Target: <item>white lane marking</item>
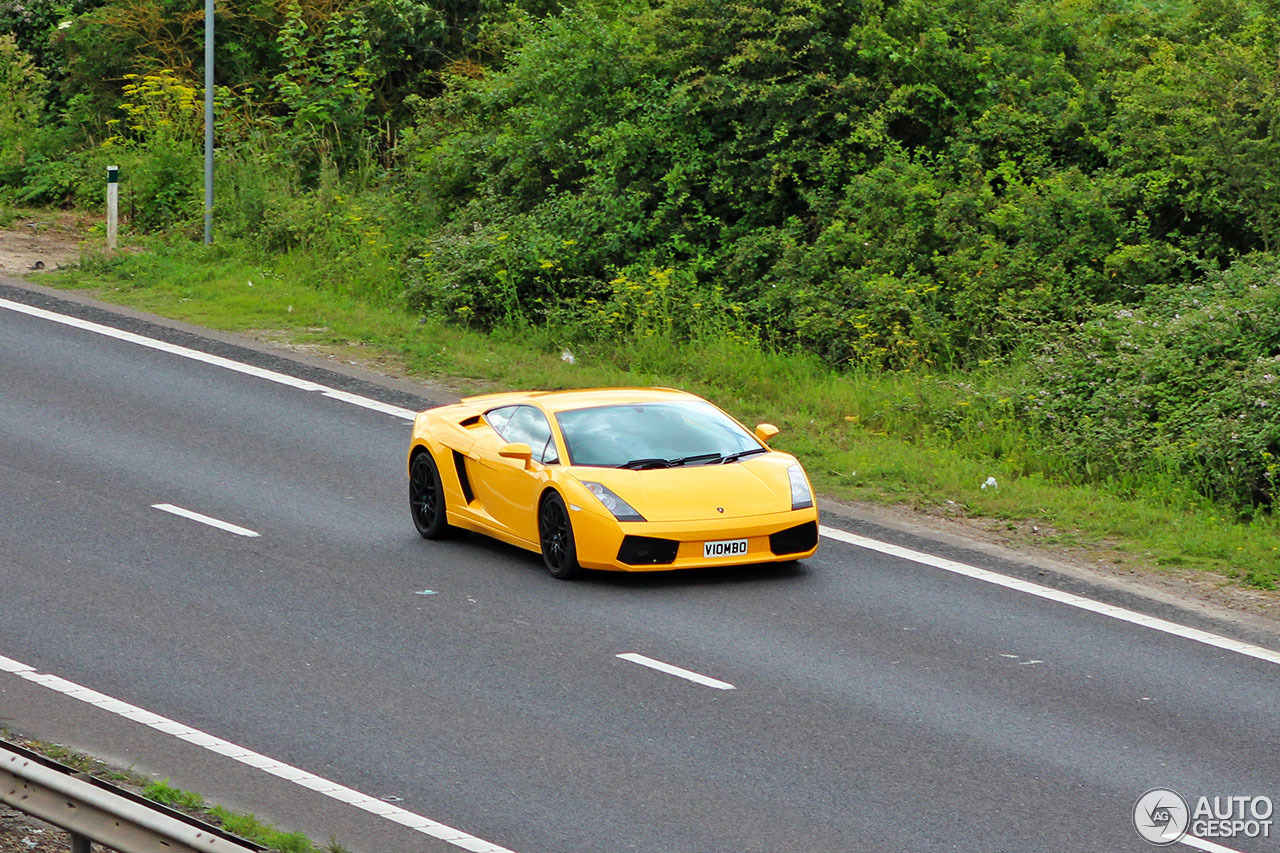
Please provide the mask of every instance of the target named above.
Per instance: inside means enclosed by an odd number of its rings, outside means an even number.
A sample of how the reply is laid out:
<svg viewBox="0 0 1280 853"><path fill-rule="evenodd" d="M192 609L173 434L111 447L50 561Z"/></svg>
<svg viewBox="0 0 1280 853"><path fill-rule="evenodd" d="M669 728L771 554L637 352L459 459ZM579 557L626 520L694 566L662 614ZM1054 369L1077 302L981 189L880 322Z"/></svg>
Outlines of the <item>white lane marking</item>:
<svg viewBox="0 0 1280 853"><path fill-rule="evenodd" d="M277 372L249 365L229 359L92 322L0 298L0 307L164 352L307 391L319 392L330 398L412 421L416 415L414 411Z"/></svg>
<svg viewBox="0 0 1280 853"><path fill-rule="evenodd" d="M122 717L132 720L218 754L314 791L342 803L351 805L424 834L476 853L515 853L510 850L433 820L392 805L382 800L288 765L227 741L50 674L37 673L33 667L0 655L0 672L6 672Z"/></svg>
<svg viewBox="0 0 1280 853"><path fill-rule="evenodd" d="M838 529L822 526L819 532L825 537L1010 589L1179 637L1258 659L1273 664L1280 664L1280 652L1168 621L1113 605L1103 603L1077 595L1001 574L956 561L882 542Z"/></svg>
<svg viewBox="0 0 1280 853"><path fill-rule="evenodd" d="M1240 851L1226 847L1217 843L1189 835L1184 835L1182 838L1178 839L1179 843L1210 853L1240 853Z"/></svg>
<svg viewBox="0 0 1280 853"><path fill-rule="evenodd" d="M260 537L259 533L249 529L205 515L170 504L164 503L150 506L156 509L245 537Z"/></svg>
<svg viewBox="0 0 1280 853"><path fill-rule="evenodd" d="M1097 613L1280 665L1280 652L1238 641L1092 600L986 570L828 527L822 526L819 531L822 536L966 576L1092 612ZM417 416L414 411L334 389L316 383L113 328L0 298L0 307L188 358L307 391L318 391L330 398L412 421Z"/></svg>
<svg viewBox="0 0 1280 853"><path fill-rule="evenodd" d="M637 653L625 653L616 655L616 657L706 686L722 690L731 690L736 689L734 685L699 673L663 662Z"/></svg>

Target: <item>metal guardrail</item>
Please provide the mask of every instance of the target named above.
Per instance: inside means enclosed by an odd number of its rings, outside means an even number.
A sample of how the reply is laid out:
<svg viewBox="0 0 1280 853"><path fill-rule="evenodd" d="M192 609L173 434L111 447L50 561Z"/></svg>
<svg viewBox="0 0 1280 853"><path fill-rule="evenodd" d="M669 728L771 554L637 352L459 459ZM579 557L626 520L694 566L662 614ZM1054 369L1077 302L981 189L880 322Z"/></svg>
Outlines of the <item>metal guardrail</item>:
<svg viewBox="0 0 1280 853"><path fill-rule="evenodd" d="M37 753L0 741L0 802L68 831L71 835L71 853L89 853L92 842L105 845L123 853L260 853L265 847L244 840L213 826L101 780L95 779Z"/></svg>

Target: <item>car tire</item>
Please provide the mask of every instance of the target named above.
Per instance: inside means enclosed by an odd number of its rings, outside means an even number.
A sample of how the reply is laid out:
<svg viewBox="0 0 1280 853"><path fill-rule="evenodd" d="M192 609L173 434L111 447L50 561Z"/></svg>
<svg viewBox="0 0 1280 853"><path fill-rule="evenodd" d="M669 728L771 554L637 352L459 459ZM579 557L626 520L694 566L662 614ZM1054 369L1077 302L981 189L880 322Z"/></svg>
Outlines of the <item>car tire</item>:
<svg viewBox="0 0 1280 853"><path fill-rule="evenodd" d="M576 546L568 511L563 499L556 491L549 491L541 502L538 511L538 526L542 556L547 570L552 577L563 580L568 580L581 576L582 569L577 559Z"/></svg>
<svg viewBox="0 0 1280 853"><path fill-rule="evenodd" d="M439 539L446 538L456 533L458 529L448 524L444 490L438 468L430 452L425 450L413 457L410 467L410 484L409 491L411 516L418 533L425 539Z"/></svg>

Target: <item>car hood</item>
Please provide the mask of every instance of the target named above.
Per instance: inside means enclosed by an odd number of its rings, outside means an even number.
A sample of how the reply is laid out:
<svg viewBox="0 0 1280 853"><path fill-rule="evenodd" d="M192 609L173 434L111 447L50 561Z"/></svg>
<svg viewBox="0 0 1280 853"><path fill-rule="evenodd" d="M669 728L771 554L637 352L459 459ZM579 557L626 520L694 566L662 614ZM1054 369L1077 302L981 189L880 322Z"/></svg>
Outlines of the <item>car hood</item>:
<svg viewBox="0 0 1280 853"><path fill-rule="evenodd" d="M575 467L572 473L580 480L601 483L627 502L650 522L670 522L736 518L789 511L791 507L791 494L787 468L796 462L788 455L774 452L767 455L724 464L652 469L637 471L611 468Z"/></svg>

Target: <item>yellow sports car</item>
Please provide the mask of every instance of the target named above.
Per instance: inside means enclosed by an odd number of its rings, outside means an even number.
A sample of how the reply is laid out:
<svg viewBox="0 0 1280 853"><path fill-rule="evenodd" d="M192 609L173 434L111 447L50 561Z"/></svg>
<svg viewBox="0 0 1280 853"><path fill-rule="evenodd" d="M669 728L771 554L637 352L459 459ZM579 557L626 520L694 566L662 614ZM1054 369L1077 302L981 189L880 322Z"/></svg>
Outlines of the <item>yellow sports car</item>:
<svg viewBox="0 0 1280 853"><path fill-rule="evenodd" d="M793 560L813 555L818 545L818 517L810 482L796 458L765 445L779 430L763 423L752 432L702 397L672 389L618 388L548 392L514 392L467 397L457 404L425 410L416 416L408 459L411 516L419 534L428 539L442 538L461 529L476 531L542 554L547 570L556 578L575 578L583 568L646 571Z"/></svg>

